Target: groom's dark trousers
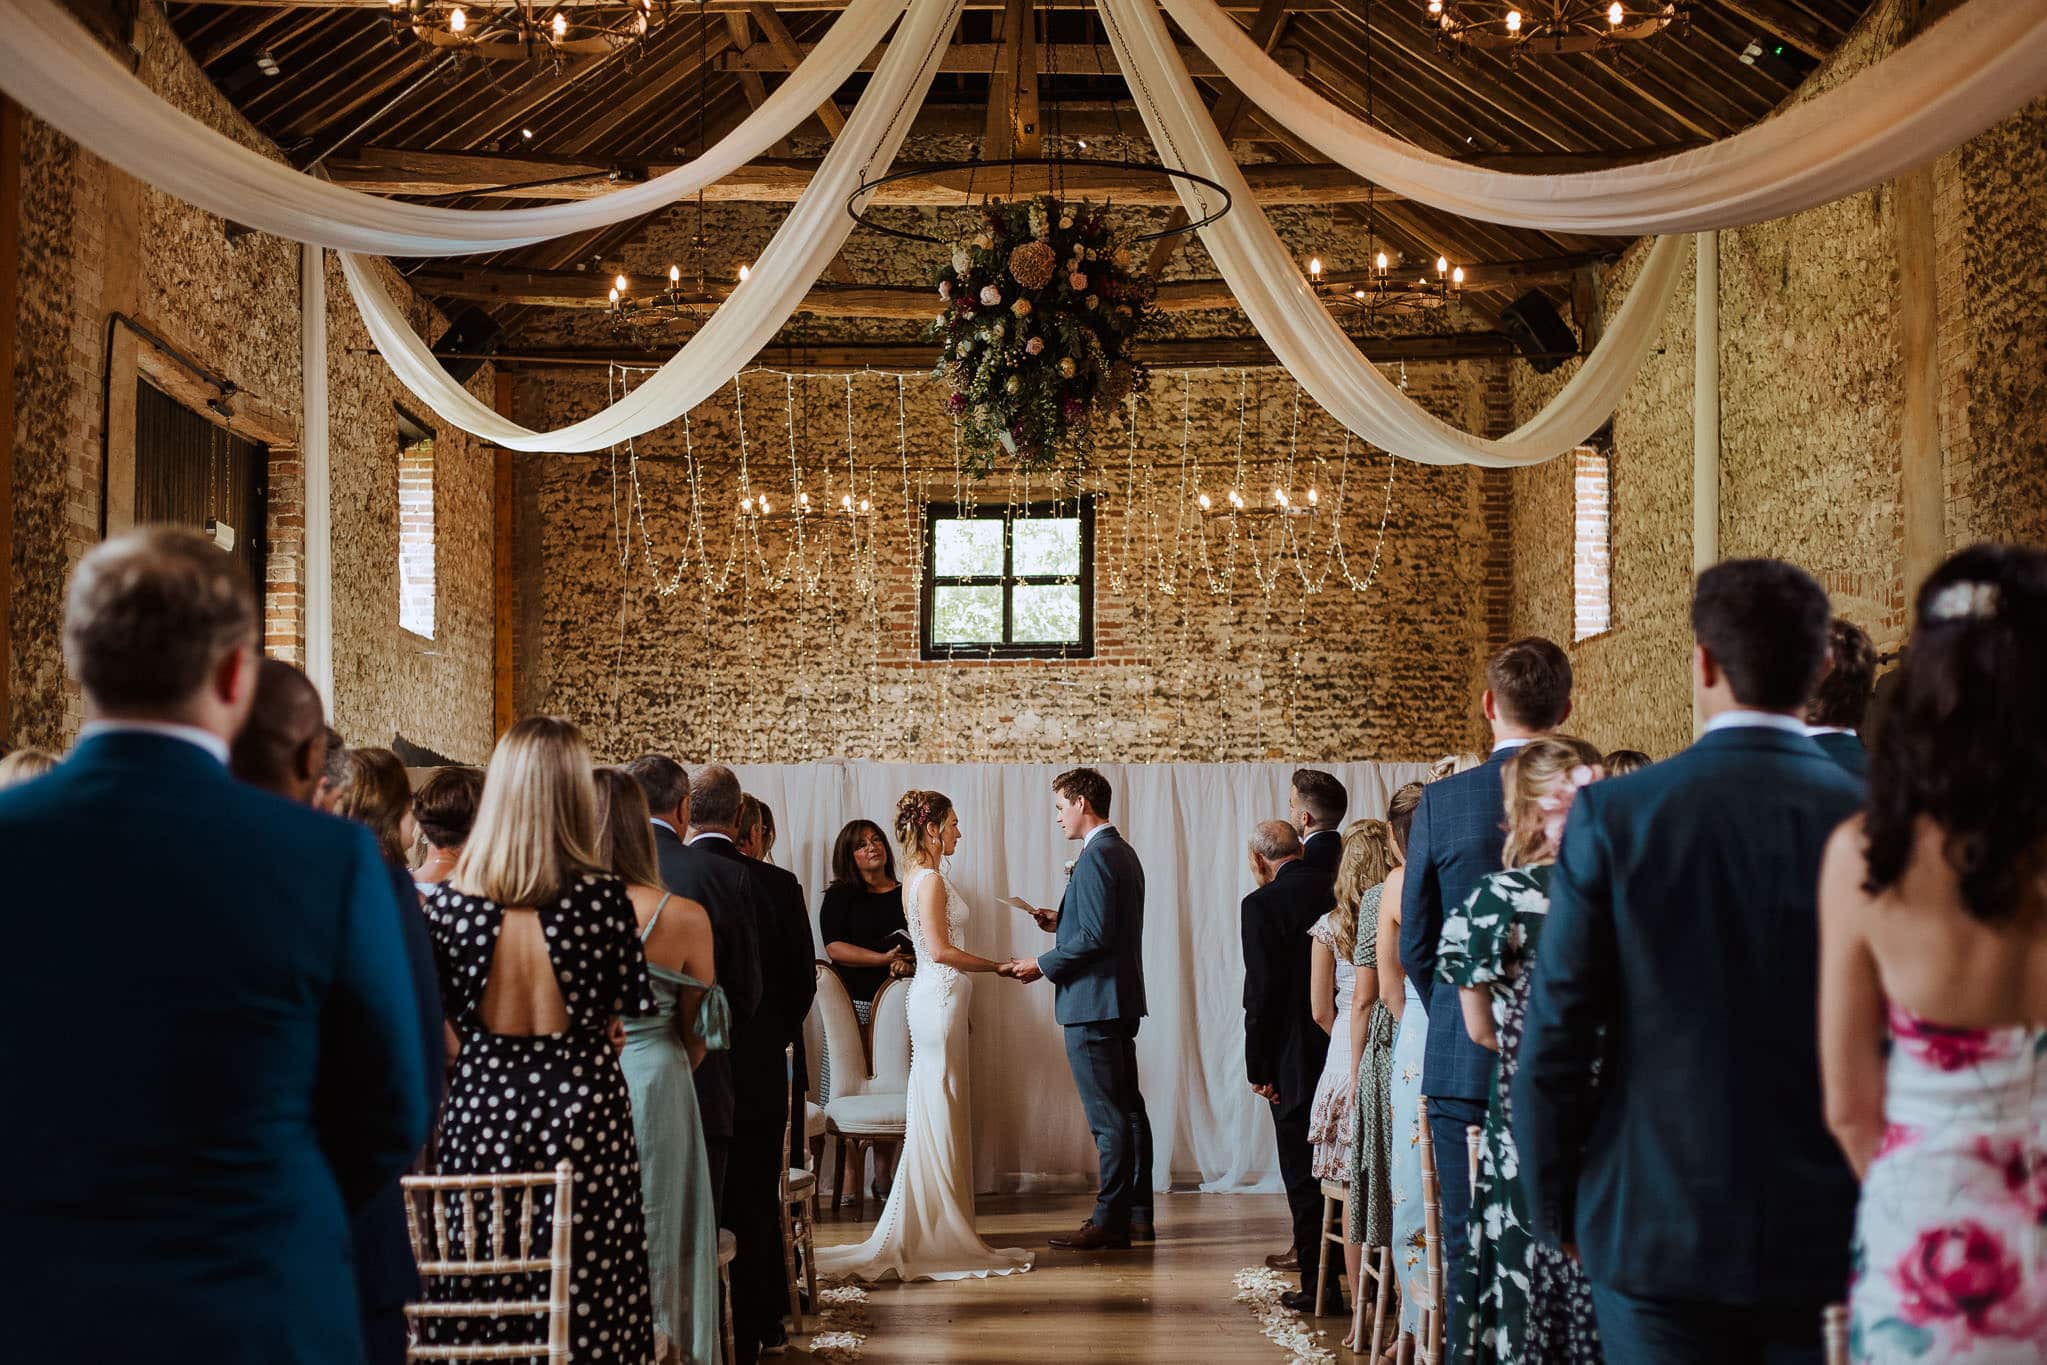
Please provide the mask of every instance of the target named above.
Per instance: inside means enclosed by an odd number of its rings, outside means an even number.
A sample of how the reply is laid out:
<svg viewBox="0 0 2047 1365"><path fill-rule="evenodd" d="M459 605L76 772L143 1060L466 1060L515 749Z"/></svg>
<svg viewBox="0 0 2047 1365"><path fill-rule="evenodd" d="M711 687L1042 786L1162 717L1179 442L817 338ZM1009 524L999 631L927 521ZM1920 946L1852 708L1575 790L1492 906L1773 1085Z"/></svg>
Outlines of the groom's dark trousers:
<svg viewBox="0 0 2047 1365"><path fill-rule="evenodd" d="M1113 827L1102 827L1088 840L1075 864L1060 908L1055 947L1037 961L1041 971L1057 986L1056 1017L1065 1028L1067 1054L1086 1117L1097 1144L1100 1186L1091 1222L1112 1233L1125 1233L1133 1222L1152 1222L1152 1135L1138 1080L1135 1040L1146 1007L1141 960L1145 878L1137 855Z"/></svg>

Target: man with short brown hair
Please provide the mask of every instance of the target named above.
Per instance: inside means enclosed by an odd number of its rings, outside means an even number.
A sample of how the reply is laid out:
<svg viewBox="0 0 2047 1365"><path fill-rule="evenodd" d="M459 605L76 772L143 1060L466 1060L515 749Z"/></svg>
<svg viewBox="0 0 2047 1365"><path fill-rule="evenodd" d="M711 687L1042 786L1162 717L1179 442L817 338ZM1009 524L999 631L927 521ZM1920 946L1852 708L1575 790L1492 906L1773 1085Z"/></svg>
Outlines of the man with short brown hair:
<svg viewBox="0 0 2047 1365"><path fill-rule="evenodd" d="M10 1355L27 1361L150 1359L249 1365L365 1359L351 1250L350 1216L407 1168L428 1132L427 1059L391 882L368 832L234 780L225 764L255 695L257 610L240 566L195 533L156 527L124 534L89 551L73 575L63 628L66 662L83 689L87 721L70 759L37 784L0 793L0 855L15 872L10 946L20 967L0 997L0 1032L15 1042L0 1061L0 1088L23 1116L1 1141L0 1243L25 1252L10 1263L8 1293L33 1310L10 1314ZM108 865L109 830L118 830L119 866ZM47 1041L61 1020L63 1046Z"/></svg>

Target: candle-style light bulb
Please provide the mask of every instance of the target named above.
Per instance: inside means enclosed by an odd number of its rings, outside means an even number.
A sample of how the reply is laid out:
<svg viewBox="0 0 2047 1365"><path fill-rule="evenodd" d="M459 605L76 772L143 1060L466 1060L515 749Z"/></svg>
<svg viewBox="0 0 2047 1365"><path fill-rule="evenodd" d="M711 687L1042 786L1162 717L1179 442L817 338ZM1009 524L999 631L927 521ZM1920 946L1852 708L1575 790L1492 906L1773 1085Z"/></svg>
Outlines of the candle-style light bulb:
<svg viewBox="0 0 2047 1365"><path fill-rule="evenodd" d="M1198 495L1197 503L1200 508L1205 511L1211 508L1212 502L1209 496L1205 492Z"/></svg>
<svg viewBox="0 0 2047 1365"><path fill-rule="evenodd" d="M1361 287L1353 290L1353 297L1357 300L1362 301L1366 299L1368 293Z"/></svg>
<svg viewBox="0 0 2047 1365"><path fill-rule="evenodd" d="M1375 267L1378 273L1383 274L1389 269L1390 261L1387 253L1382 250L1377 253L1375 260Z"/></svg>
<svg viewBox="0 0 2047 1365"><path fill-rule="evenodd" d="M614 285L615 289L622 293L628 289L629 285L627 277L622 274L615 276Z"/></svg>
<svg viewBox="0 0 2047 1365"><path fill-rule="evenodd" d="M1319 495L1316 488L1312 487L1308 490L1307 499L1311 506L1319 505Z"/></svg>
<svg viewBox="0 0 2047 1365"><path fill-rule="evenodd" d="M859 510L863 513L871 512L871 503L866 499L861 499L859 506Z"/></svg>
<svg viewBox="0 0 2047 1365"><path fill-rule="evenodd" d="M567 20L563 13L557 12L552 19L551 26L553 34L556 39L561 39L566 36L567 28Z"/></svg>
<svg viewBox="0 0 2047 1365"><path fill-rule="evenodd" d="M1318 255L1309 261L1309 273L1312 279L1319 282L1322 272L1322 264Z"/></svg>
<svg viewBox="0 0 2047 1365"><path fill-rule="evenodd" d="M842 495L841 504L844 509L850 512L853 508L853 500L850 494Z"/></svg>
<svg viewBox="0 0 2047 1365"><path fill-rule="evenodd" d="M466 30L467 19L464 9L457 7L451 11L449 18L449 27L451 32L459 34Z"/></svg>
<svg viewBox="0 0 2047 1365"><path fill-rule="evenodd" d="M767 515L772 511L767 496L764 494L759 496L758 501L759 508L762 514Z"/></svg>
<svg viewBox="0 0 2047 1365"><path fill-rule="evenodd" d="M751 512L752 508L752 499L750 495L742 498L740 502L740 510L743 515Z"/></svg>
<svg viewBox="0 0 2047 1365"><path fill-rule="evenodd" d="M1617 0L1608 7L1607 16L1609 25L1617 28L1623 23L1625 16L1624 6Z"/></svg>
<svg viewBox="0 0 2047 1365"><path fill-rule="evenodd" d="M748 264L743 263L738 267L737 276L739 282L743 283L747 281L750 275L750 268Z"/></svg>
<svg viewBox="0 0 2047 1365"><path fill-rule="evenodd" d="M1460 286L1464 283L1465 275L1464 269L1460 266L1453 269L1451 277L1453 285Z"/></svg>
<svg viewBox="0 0 2047 1365"><path fill-rule="evenodd" d="M1287 494L1283 488L1275 488L1274 493L1275 502L1282 507L1289 506L1289 499Z"/></svg>
<svg viewBox="0 0 2047 1365"><path fill-rule="evenodd" d="M609 300L611 304L615 306L619 303L621 296L620 290L614 286L609 292Z"/></svg>
<svg viewBox="0 0 2047 1365"><path fill-rule="evenodd" d="M1449 268L1446 257L1439 256L1436 261L1435 269L1439 276L1446 274Z"/></svg>
<svg viewBox="0 0 2047 1365"><path fill-rule="evenodd" d="M1522 26L1522 15L1518 9L1509 9L1505 17L1505 27L1510 34L1518 34Z"/></svg>
<svg viewBox="0 0 2047 1365"><path fill-rule="evenodd" d="M671 288L679 285L680 273L678 265L672 263L668 272L668 276Z"/></svg>
<svg viewBox="0 0 2047 1365"><path fill-rule="evenodd" d="M803 510L808 510L809 506L809 499L807 493L800 493L798 499L798 507Z"/></svg>

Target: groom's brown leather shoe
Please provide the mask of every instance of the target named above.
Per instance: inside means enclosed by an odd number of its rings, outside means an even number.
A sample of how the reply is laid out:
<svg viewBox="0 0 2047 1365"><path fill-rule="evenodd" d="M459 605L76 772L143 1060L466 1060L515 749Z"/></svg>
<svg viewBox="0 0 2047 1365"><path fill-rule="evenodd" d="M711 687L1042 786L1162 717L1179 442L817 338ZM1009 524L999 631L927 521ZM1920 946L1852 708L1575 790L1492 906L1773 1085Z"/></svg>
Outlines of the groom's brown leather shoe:
<svg viewBox="0 0 2047 1365"><path fill-rule="evenodd" d="M1083 1223L1076 1233L1064 1236L1055 1236L1048 1239L1048 1244L1054 1249L1088 1251L1103 1249L1130 1249L1131 1243L1128 1233L1113 1233L1096 1225L1091 1220Z"/></svg>
<svg viewBox="0 0 2047 1365"><path fill-rule="evenodd" d="M1299 1270L1297 1251L1291 1248L1284 1252L1270 1255L1264 1258L1264 1264L1272 1270L1285 1272Z"/></svg>

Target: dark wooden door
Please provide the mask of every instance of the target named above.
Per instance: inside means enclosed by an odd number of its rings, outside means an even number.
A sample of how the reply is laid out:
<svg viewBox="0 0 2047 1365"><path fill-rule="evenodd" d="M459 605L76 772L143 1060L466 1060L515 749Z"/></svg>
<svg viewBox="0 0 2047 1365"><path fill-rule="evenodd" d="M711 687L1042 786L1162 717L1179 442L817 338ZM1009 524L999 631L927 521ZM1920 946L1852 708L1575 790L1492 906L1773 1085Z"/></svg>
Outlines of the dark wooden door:
<svg viewBox="0 0 2047 1365"><path fill-rule="evenodd" d="M267 447L230 432L209 417L188 408L145 381L138 382L135 516L136 522L181 525L204 531L209 520L234 528L232 556L243 565L260 596L265 582L267 503Z"/></svg>

